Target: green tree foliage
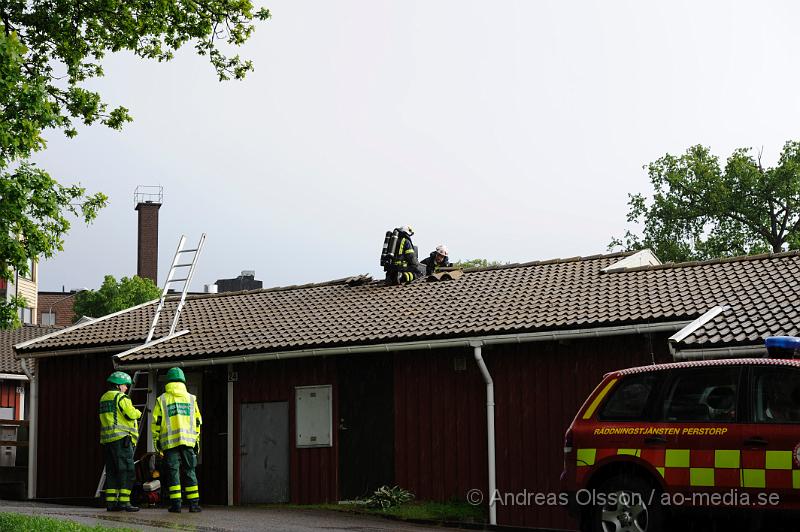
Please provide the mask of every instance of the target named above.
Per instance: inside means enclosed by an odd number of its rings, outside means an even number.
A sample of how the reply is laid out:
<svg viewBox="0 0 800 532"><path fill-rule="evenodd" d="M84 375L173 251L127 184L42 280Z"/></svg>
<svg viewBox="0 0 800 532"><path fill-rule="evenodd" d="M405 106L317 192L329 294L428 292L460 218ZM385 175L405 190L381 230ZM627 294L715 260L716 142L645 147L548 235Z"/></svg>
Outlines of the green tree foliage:
<svg viewBox="0 0 800 532"><path fill-rule="evenodd" d="M255 21L270 18L269 10L255 8L250 0L8 0L0 2L0 278L9 279L15 269L26 274L28 260L48 257L63 249L63 238L70 226L70 217L75 216L89 224L108 200L102 193L89 194L80 186L65 186L28 161L31 155L45 147L44 130L56 129L73 138L77 133L76 124L101 124L118 130L132 118L124 106L110 108L97 92L86 87L92 79L103 76L102 60L108 53L128 51L141 58L167 62L185 44L192 44L198 54L207 56L220 80L241 79L253 68L251 61L228 55L222 50L241 45L252 35ZM0 303L0 328L12 325L7 315L16 313L12 304Z"/></svg>
<svg viewBox="0 0 800 532"><path fill-rule="evenodd" d="M494 261L490 261L487 259L475 258L477 259L465 260L460 260L454 263L453 262L453 267L462 269L475 268L481 268L501 266L508 264L507 262Z"/></svg>
<svg viewBox="0 0 800 532"><path fill-rule="evenodd" d="M161 291L155 283L150 279L134 276L130 278L124 277L118 282L112 275L105 275L103 283L99 290L89 290L78 292L75 297L73 308L77 318L84 316L97 318L135 306L161 297Z"/></svg>
<svg viewBox="0 0 800 532"><path fill-rule="evenodd" d="M800 248L800 142L790 141L785 143L776 167L762 167L760 155L754 158L751 148L736 149L722 168L719 158L711 153L709 148L698 145L691 147L681 156L666 155L646 166L654 192L652 199L647 200L643 194L629 194L628 222L643 224L642 235L627 231L623 238L614 238L608 249L623 248L629 250L649 248L661 259L667 261L684 261L781 251L786 246L790 249Z"/></svg>

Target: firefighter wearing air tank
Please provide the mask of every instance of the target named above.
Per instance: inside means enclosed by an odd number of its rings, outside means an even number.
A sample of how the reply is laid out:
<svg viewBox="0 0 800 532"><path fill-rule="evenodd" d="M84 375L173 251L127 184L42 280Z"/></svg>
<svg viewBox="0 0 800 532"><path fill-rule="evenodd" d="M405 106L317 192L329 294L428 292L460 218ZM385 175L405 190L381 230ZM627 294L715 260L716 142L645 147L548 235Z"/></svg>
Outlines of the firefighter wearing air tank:
<svg viewBox="0 0 800 532"><path fill-rule="evenodd" d="M138 437L138 420L141 416L141 412L135 408L126 393L132 382L128 374L118 371L111 374L107 379L111 388L101 396L99 405L100 441L103 447L105 462L105 496L108 511L124 511L134 512L140 509L130 504L131 491L135 480L134 462L133 457Z"/></svg>
<svg viewBox="0 0 800 532"><path fill-rule="evenodd" d="M169 511L177 513L181 511L182 492L189 505L189 512L200 512L198 484L195 471L202 419L198 407L196 397L188 392L185 385L186 381L183 371L179 368L170 368L166 374L167 382L164 393L157 399L153 412L152 432L154 446L157 451L164 454L164 462L166 466L166 476L167 494L170 504Z"/></svg>
<svg viewBox="0 0 800 532"><path fill-rule="evenodd" d="M416 250L411 240L414 233L413 229L406 225L386 233L381 258L381 264L387 273L386 280L388 284L398 284L411 282L421 275L419 262L418 262Z"/></svg>

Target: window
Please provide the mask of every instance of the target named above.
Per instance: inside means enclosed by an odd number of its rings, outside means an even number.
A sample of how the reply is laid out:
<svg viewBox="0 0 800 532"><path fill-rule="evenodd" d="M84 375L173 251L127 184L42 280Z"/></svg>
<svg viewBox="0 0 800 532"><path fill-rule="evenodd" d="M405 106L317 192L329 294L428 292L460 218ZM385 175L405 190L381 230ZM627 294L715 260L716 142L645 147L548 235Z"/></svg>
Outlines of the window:
<svg viewBox="0 0 800 532"><path fill-rule="evenodd" d="M32 281L35 281L35 263L33 260L29 259L27 261L27 272L23 277Z"/></svg>
<svg viewBox="0 0 800 532"><path fill-rule="evenodd" d="M628 376L615 389L598 417L603 420L628 421L643 420L646 415L648 402L660 379L660 374L654 372Z"/></svg>
<svg viewBox="0 0 800 532"><path fill-rule="evenodd" d="M759 423L800 423L800 372L786 367L758 369L756 373L754 398L755 402L755 420Z"/></svg>
<svg viewBox="0 0 800 532"><path fill-rule="evenodd" d="M675 372L663 406L663 420L668 421L694 422L715 421L734 421L737 415L738 395L738 386L740 370L738 367L716 367Z"/></svg>
<svg viewBox="0 0 800 532"><path fill-rule="evenodd" d="M41 325L46 326L51 326L55 325L56 321L56 312L43 312L41 316Z"/></svg>
<svg viewBox="0 0 800 532"><path fill-rule="evenodd" d="M32 324L32 308L23 307L19 309L19 317L20 321L24 324Z"/></svg>

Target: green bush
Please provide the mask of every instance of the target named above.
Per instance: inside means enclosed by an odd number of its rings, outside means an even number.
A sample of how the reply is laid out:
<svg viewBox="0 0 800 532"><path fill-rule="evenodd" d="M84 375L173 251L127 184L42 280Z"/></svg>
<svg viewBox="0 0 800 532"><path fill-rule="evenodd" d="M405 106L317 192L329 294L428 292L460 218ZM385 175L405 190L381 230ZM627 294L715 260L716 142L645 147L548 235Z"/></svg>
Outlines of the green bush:
<svg viewBox="0 0 800 532"><path fill-rule="evenodd" d="M382 486L366 499L366 505L371 508L387 509L407 503L414 499L414 494L397 486L392 487Z"/></svg>

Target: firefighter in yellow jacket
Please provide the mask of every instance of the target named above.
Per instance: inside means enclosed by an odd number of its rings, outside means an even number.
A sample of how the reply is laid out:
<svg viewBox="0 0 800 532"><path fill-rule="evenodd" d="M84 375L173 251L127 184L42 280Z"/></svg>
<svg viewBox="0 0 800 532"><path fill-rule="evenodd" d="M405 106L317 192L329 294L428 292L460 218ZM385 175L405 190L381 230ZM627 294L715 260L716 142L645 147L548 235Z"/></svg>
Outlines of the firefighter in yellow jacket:
<svg viewBox="0 0 800 532"><path fill-rule="evenodd" d="M135 480L135 473L133 456L138 437L138 420L141 416L141 412L135 408L126 393L132 382L130 376L124 372L116 371L106 379L111 388L101 396L99 407L100 431L100 442L103 446L106 470L105 489L107 511L124 511L134 512L140 509L135 506L130 503L131 490Z"/></svg>
<svg viewBox="0 0 800 532"><path fill-rule="evenodd" d="M157 400L153 412L153 419L151 427L154 447L158 452L163 453L166 466L166 480L168 496L170 501L169 511L177 513L181 512L181 490L189 504L189 512L200 512L198 484L195 471L202 419L197 404L196 396L188 393L185 385L186 381L183 371L176 367L168 370L165 391Z"/></svg>

